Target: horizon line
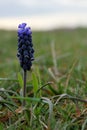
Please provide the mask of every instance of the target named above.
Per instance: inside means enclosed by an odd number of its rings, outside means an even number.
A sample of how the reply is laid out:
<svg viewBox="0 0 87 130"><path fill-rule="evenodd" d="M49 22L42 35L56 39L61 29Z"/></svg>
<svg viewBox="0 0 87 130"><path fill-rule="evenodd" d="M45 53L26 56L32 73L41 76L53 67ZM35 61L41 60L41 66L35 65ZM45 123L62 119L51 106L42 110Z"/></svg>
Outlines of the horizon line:
<svg viewBox="0 0 87 130"><path fill-rule="evenodd" d="M33 30L50 30L58 28L70 28L81 27L79 26L83 27L87 27L87 21L86 14L80 14L76 13L78 14L73 13L71 14L67 13L69 14L63 13L57 13L59 14L43 15L39 15L35 16L37 15L30 17L32 16L28 17L30 16L26 17L28 16L22 17L8 17L0 18L0 29L12 30L16 30L16 29L20 23L24 22L28 23L28 27L29 25L32 29Z"/></svg>

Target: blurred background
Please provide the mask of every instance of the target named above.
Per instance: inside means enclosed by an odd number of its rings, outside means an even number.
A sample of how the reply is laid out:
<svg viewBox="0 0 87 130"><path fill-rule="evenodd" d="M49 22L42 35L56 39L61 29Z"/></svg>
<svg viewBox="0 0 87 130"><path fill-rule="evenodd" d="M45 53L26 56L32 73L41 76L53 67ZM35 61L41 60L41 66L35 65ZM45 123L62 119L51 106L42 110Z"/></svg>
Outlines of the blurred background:
<svg viewBox="0 0 87 130"><path fill-rule="evenodd" d="M48 70L51 67L55 66L55 62L56 59L56 66L60 71L62 70L66 71L72 64L74 60L78 60L78 66L79 70L82 66L86 66L87 42L87 28L86 30L87 24L87 1L85 0L0 0L0 77L5 77L12 76L14 77L20 69L19 61L18 60L16 56L17 52L17 29L19 24L23 22L25 22L32 28L33 32L33 41L35 52L35 59L34 64L38 64L39 68L43 68L44 72L49 73ZM56 57L54 61L54 53L52 52L55 52ZM52 46L51 43L55 43ZM47 76L49 80L49 78L48 74Z"/></svg>
<svg viewBox="0 0 87 130"><path fill-rule="evenodd" d="M87 26L87 16L86 18L87 10L87 1L85 0L31 0L25 0L27 1L21 0L0 0L0 28L9 29L17 29L17 25L22 21L27 22L29 23L33 30L48 30L52 29L57 28L71 27L72 28L80 26Z"/></svg>

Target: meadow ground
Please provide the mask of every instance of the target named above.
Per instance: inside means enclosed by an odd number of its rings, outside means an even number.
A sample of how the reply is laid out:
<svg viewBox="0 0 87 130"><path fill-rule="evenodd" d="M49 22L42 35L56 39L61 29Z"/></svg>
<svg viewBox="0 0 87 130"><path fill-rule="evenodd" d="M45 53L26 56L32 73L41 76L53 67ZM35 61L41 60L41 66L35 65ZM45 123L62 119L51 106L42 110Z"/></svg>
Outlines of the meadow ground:
<svg viewBox="0 0 87 130"><path fill-rule="evenodd" d="M1 30L0 33L0 130L58 130L87 130L87 100L86 102L87 96L87 29L79 28L77 29L64 29L42 32L33 32L33 41L35 52L35 60L33 64L31 72L28 72L27 77L27 88L26 107L23 109L21 106L23 98L21 97L23 82L22 78L23 73L20 67L19 62L16 56L17 52L17 31L9 31Z"/></svg>

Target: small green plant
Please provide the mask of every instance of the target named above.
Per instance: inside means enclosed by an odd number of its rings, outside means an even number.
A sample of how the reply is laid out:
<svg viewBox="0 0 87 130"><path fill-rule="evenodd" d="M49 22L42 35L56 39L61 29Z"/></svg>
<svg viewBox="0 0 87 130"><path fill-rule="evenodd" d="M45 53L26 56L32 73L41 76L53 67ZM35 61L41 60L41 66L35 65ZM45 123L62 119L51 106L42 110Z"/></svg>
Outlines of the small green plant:
<svg viewBox="0 0 87 130"><path fill-rule="evenodd" d="M24 77L24 80L23 78L24 83L23 92L23 97L26 97L26 85L27 71L30 71L32 64L32 62L34 59L33 55L34 51L32 42L32 38L31 34L32 34L30 27L26 27L27 24L25 23L21 23L23 24L19 24L18 29L18 50L17 57L18 57L20 62L20 66L23 68L24 74L23 73ZM25 104L25 100L23 100L23 106L25 106L26 102Z"/></svg>

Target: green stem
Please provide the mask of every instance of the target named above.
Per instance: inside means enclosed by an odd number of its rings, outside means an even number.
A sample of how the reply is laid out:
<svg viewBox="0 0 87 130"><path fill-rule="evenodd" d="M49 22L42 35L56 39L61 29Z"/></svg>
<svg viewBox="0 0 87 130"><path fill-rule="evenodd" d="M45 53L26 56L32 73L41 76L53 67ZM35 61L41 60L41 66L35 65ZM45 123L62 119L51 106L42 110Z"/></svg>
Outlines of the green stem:
<svg viewBox="0 0 87 130"><path fill-rule="evenodd" d="M27 73L25 69L24 71L24 80L23 93L23 97L26 97L26 81ZM25 98L23 101L23 107L25 107L26 103Z"/></svg>

